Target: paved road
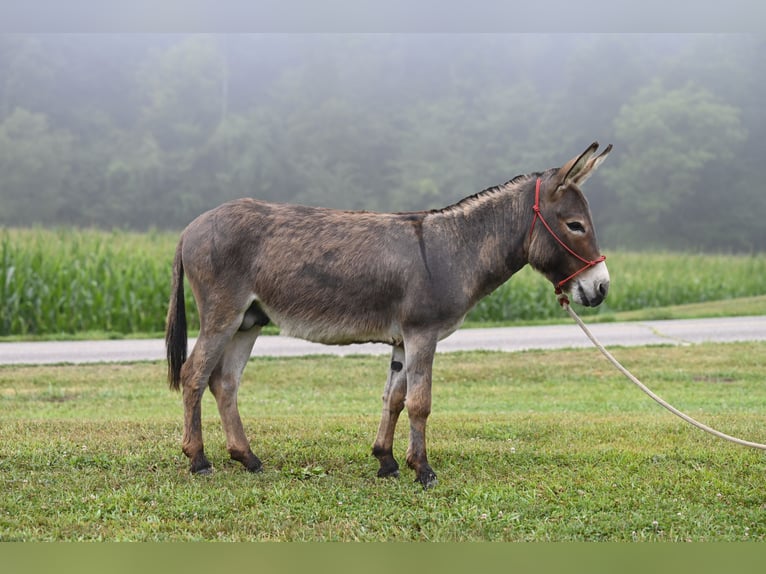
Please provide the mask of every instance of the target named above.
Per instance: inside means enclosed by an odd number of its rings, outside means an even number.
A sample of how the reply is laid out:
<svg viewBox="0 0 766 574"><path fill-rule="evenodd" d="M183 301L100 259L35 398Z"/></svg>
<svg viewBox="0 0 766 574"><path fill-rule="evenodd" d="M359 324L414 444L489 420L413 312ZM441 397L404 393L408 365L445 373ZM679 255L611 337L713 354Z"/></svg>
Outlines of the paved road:
<svg viewBox="0 0 766 574"><path fill-rule="evenodd" d="M711 341L721 342L766 340L766 316L748 317L594 324L589 327L605 346L633 346L663 344L690 344ZM122 362L165 359L163 340L148 340L124 340L20 343L0 343L0 364L44 364L67 363ZM575 324L565 325L477 329L460 330L438 344L440 352L478 349L512 351L590 346L590 342ZM281 336L263 336L258 339L253 352L253 356L294 356L316 354L389 354L390 346L375 344L340 346L327 346Z"/></svg>

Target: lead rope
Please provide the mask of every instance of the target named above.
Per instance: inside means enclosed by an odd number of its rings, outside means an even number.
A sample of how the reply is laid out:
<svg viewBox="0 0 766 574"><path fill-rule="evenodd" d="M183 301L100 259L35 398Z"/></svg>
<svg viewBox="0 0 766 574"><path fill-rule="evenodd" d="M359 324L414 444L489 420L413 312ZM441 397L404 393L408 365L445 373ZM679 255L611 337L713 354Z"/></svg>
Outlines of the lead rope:
<svg viewBox="0 0 766 574"><path fill-rule="evenodd" d="M579 326L594 345L620 372L642 391L664 408L694 426L719 438L744 446L762 450L766 450L766 445L754 442L747 441L728 435L710 427L694 419L671 405L654 393L624 367L619 362L594 336L576 313L570 306L567 297L559 293L559 303Z"/></svg>

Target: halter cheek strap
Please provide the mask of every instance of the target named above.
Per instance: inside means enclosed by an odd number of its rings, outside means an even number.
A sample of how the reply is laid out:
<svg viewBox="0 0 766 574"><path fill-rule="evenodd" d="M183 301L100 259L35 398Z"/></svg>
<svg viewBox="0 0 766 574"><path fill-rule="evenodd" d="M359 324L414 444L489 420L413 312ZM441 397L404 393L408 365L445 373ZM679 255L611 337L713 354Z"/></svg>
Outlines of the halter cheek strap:
<svg viewBox="0 0 766 574"><path fill-rule="evenodd" d="M542 215L539 204L540 200L540 195L541 179L537 177L535 192L535 201L533 206L534 216L529 234L530 240L536 223L538 219L557 242L571 255L580 261L584 263L584 266L555 285L555 293L559 296L559 300L562 305L569 302L562 292L562 287L578 275L601 262L605 261L606 256L602 255L595 260L588 260L578 254L565 244L553 230Z"/></svg>

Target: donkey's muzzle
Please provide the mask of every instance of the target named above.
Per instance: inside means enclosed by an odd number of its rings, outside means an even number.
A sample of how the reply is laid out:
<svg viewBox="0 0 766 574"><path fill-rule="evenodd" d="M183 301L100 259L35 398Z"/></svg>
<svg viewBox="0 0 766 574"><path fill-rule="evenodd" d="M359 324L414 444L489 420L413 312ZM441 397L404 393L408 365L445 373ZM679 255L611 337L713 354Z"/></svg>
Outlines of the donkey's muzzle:
<svg viewBox="0 0 766 574"><path fill-rule="evenodd" d="M595 307L601 304L607 296L609 290L610 280L608 270L604 262L600 262L574 279L570 287L573 300L577 303L587 307Z"/></svg>
<svg viewBox="0 0 766 574"><path fill-rule="evenodd" d="M603 282L598 285L594 291L595 294L588 295L582 287L578 286L580 296L574 299L579 302L584 306L589 307L595 307L601 304L606 297L609 287L609 282Z"/></svg>

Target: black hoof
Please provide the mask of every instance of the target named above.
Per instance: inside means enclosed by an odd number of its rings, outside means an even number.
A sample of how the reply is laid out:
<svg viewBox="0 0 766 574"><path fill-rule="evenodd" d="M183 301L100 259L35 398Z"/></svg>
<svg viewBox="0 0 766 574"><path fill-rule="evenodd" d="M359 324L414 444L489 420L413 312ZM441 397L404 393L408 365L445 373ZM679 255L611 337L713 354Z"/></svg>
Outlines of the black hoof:
<svg viewBox="0 0 766 574"><path fill-rule="evenodd" d="M198 475L207 475L212 474L213 470L211 464L203 454L197 456L192 459L190 466L190 473Z"/></svg>
<svg viewBox="0 0 766 574"><path fill-rule="evenodd" d="M419 472L415 481L423 486L424 491L437 485L438 481L436 475L432 469L428 468L424 470Z"/></svg>
<svg viewBox="0 0 766 574"><path fill-rule="evenodd" d="M263 467L261 460L249 450L245 452L235 450L231 450L230 453L231 458L241 463L249 473L257 473L261 471Z"/></svg>
<svg viewBox="0 0 766 574"><path fill-rule="evenodd" d="M248 463L243 463L247 471L253 473L257 473L262 472L263 468L262 462L258 458L253 455L253 460Z"/></svg>
<svg viewBox="0 0 766 574"><path fill-rule="evenodd" d="M399 471L398 466L394 468L387 468L389 469L380 468L377 473L377 477L382 478L399 478Z"/></svg>
<svg viewBox="0 0 766 574"><path fill-rule="evenodd" d="M380 466L377 475L380 478L385 478L389 477L398 478L399 474L399 466L391 451L386 451L373 447L373 455L379 460Z"/></svg>

